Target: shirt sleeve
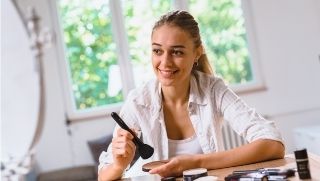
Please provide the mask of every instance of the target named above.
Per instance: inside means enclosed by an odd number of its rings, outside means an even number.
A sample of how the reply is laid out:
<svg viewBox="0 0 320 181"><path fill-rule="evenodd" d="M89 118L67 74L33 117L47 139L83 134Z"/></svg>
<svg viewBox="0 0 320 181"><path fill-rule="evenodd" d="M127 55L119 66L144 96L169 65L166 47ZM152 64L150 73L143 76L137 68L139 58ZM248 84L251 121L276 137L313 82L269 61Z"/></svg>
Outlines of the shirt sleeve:
<svg viewBox="0 0 320 181"><path fill-rule="evenodd" d="M274 121L267 120L257 113L256 110L250 107L239 97L229 88L225 85L223 81L218 82L219 99L218 97L221 113L223 117L230 125L232 129L240 135L244 137L248 142L251 142L260 139L269 139L279 141L283 144L283 140L279 131L276 127Z"/></svg>
<svg viewBox="0 0 320 181"><path fill-rule="evenodd" d="M112 143L110 143L107 149L107 151L104 151L100 154L99 159L98 172L105 166L109 165L109 164L113 163L112 148ZM117 124L115 128L114 127L113 137L115 136L116 132L116 131L119 127Z"/></svg>
<svg viewBox="0 0 320 181"><path fill-rule="evenodd" d="M129 128L133 128L136 130L134 131L138 131L138 136L140 136L139 128L137 128L137 124L134 122L133 109L134 104L132 101L130 92L128 95L128 96L122 107L119 115L125 122L128 126ZM110 143L107 149L107 151L104 151L100 154L99 159L98 172L105 166L109 165L114 162L113 161L112 148L112 143ZM113 132L113 137L115 137L117 133L117 131L120 127L117 123L116 125ZM126 170L129 169L130 165L131 164L129 164ZM111 116L110 119L112 119Z"/></svg>

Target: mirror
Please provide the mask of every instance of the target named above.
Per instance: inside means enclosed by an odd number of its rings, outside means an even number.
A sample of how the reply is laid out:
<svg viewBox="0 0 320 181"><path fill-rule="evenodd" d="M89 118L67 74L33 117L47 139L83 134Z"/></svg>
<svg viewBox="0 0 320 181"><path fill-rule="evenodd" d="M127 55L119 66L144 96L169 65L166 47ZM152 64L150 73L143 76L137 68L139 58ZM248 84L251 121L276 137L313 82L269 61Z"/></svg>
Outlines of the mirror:
<svg viewBox="0 0 320 181"><path fill-rule="evenodd" d="M22 159L28 152L28 150L33 141L38 122L39 98L39 74L37 68L36 61L30 45L30 40L23 23L12 1L8 0L3 0L1 4L2 21L1 34L2 32L1 49L2 52L1 57L1 99L2 139L2 151L1 160L4 161L8 159Z"/></svg>

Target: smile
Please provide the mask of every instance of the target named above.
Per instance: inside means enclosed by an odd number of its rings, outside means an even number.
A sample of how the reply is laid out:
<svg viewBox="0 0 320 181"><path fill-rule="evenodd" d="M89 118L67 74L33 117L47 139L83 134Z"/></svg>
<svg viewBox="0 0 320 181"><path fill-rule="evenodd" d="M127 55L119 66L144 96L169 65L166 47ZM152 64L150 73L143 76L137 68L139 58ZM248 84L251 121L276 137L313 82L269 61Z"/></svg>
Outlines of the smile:
<svg viewBox="0 0 320 181"><path fill-rule="evenodd" d="M178 70L162 70L158 69L162 77L163 76L165 78L169 78L174 75L174 74L178 72Z"/></svg>

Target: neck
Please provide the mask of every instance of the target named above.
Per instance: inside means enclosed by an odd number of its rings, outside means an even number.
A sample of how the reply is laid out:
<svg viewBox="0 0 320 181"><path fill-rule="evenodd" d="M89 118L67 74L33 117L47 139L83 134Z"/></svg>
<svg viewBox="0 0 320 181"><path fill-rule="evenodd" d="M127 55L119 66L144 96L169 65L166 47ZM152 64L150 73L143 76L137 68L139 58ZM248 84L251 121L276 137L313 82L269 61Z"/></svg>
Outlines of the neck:
<svg viewBox="0 0 320 181"><path fill-rule="evenodd" d="M183 105L187 102L188 102L189 96L189 88L190 84L189 81L185 84L181 84L178 86L162 86L162 97L164 104L168 104Z"/></svg>

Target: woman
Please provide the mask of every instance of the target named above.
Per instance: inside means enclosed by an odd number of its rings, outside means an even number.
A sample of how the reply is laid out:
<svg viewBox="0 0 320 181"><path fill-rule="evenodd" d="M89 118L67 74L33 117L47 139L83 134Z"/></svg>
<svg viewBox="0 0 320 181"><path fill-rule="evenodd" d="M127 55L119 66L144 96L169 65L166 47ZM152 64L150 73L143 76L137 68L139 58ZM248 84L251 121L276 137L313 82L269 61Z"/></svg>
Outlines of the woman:
<svg viewBox="0 0 320 181"><path fill-rule="evenodd" d="M162 16L153 29L151 38L152 44L152 63L157 79L149 82L144 86L130 92L122 108L120 115L131 128L143 134L141 136L144 142L155 148L154 156L146 160L139 159L132 167L137 167L141 170L141 164L152 161L169 159L168 163L153 169L149 173L164 176L179 176L185 170L198 167L210 169L214 169L252 163L271 159L284 158L284 148L280 135L272 121L267 121L250 108L224 84L222 80L213 75L202 44L197 23L189 13L184 11L174 11ZM114 133L114 138L107 152L103 152L100 157L99 180L110 180L119 179L129 166L135 154L135 146L132 141L133 135L117 126ZM249 143L245 145L228 151L224 151L221 130L222 124L224 120L228 121L232 128L240 135L246 138Z"/></svg>

